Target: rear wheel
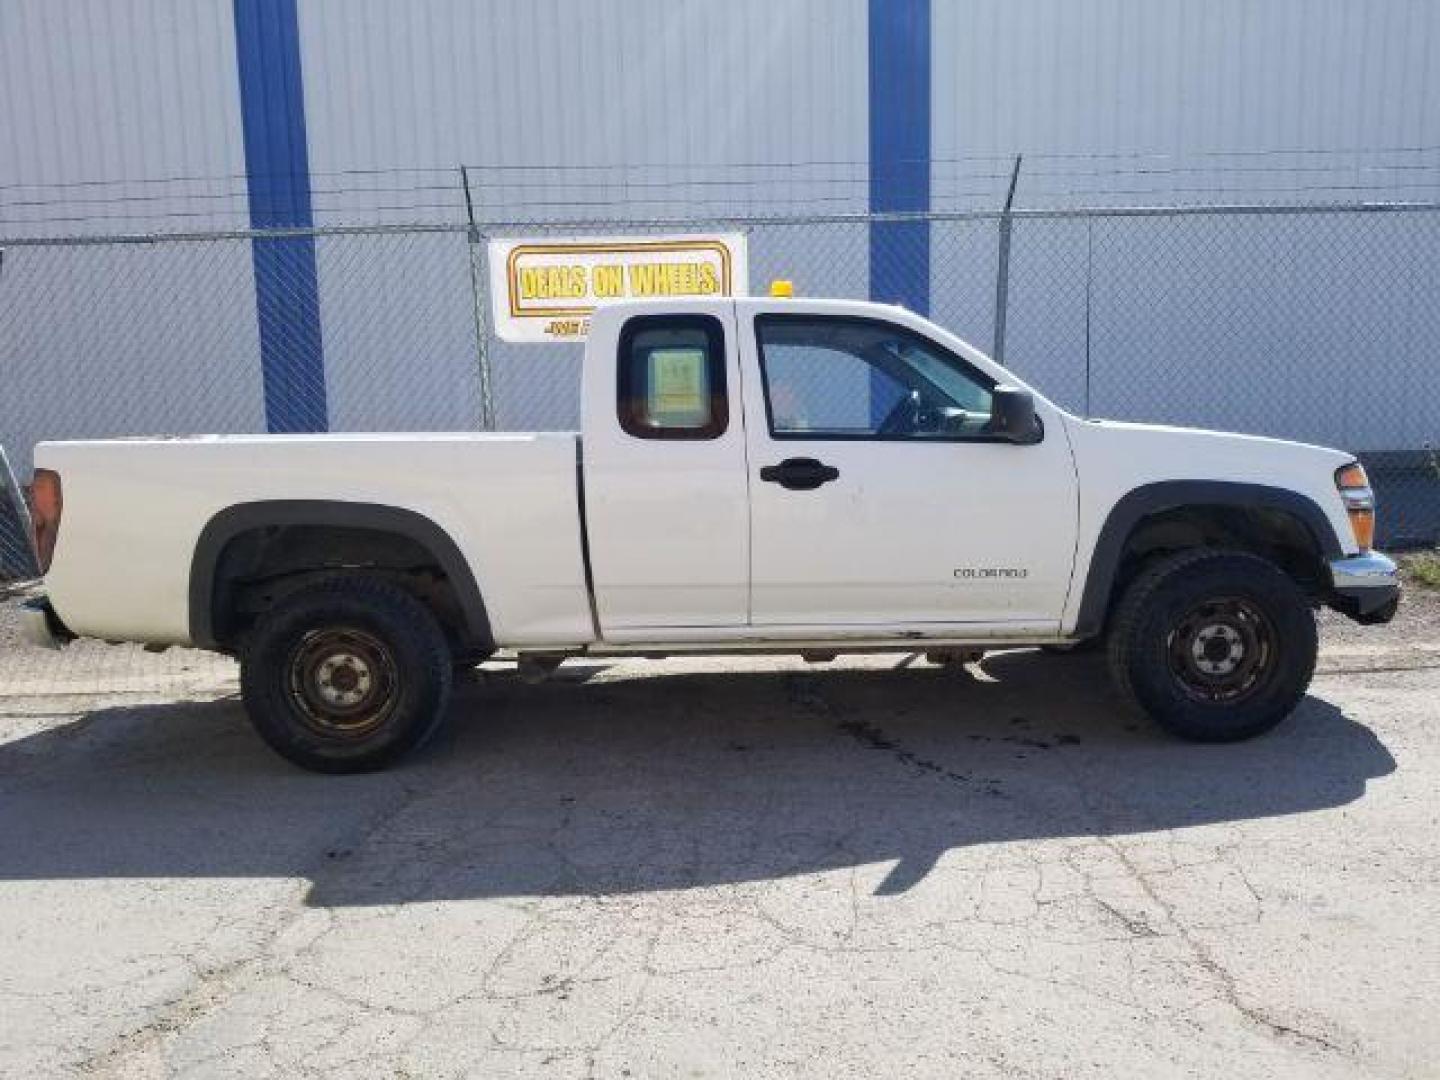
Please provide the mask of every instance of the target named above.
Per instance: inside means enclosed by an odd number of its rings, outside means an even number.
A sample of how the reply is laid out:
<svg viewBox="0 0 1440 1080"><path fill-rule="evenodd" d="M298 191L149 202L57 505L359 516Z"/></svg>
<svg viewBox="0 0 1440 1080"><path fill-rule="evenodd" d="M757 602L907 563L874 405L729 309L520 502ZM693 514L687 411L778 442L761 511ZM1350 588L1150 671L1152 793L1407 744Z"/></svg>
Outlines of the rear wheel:
<svg viewBox="0 0 1440 1080"><path fill-rule="evenodd" d="M1114 616L1109 641L1110 666L1117 687L1168 731L1190 740L1211 742L1236 741L1269 731L1295 709L1307 690L1314 668L1318 644L1315 620L1305 594L1284 572L1262 558L1242 553L1207 550L1183 553L1162 560L1143 571L1128 588Z"/></svg>
<svg viewBox="0 0 1440 1080"><path fill-rule="evenodd" d="M302 588L265 614L250 636L240 658L242 695L254 726L270 747L304 768L331 773L367 771L385 767L424 742L441 723L451 687L451 656L443 632L428 607L402 589L381 579L340 577Z"/></svg>

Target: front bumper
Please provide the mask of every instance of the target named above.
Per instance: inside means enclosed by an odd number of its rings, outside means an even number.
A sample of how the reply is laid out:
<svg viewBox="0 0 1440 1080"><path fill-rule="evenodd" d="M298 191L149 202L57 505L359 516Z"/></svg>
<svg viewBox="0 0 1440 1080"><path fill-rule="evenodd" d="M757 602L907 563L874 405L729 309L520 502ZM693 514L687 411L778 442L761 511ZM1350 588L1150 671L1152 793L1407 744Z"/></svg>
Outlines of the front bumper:
<svg viewBox="0 0 1440 1080"><path fill-rule="evenodd" d="M1388 623L1397 611L1401 590L1397 563L1380 552L1371 551L1330 562L1331 590L1328 600L1329 606L1363 624Z"/></svg>
<svg viewBox="0 0 1440 1080"><path fill-rule="evenodd" d="M40 597L24 601L20 608L20 625L22 639L38 647L57 650L74 640L75 636L62 622L46 598Z"/></svg>

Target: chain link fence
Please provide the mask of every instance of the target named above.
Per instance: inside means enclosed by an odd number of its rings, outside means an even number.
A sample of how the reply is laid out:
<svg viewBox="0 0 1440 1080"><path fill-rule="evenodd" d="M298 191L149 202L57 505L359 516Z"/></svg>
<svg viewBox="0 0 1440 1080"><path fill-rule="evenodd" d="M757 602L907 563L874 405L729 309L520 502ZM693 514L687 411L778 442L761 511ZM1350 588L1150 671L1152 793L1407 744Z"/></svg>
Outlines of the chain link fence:
<svg viewBox="0 0 1440 1080"><path fill-rule="evenodd" d="M1440 437L1440 312L1433 299L1440 277L1440 208L1269 208L1261 210L1123 212L1026 218L1016 221L1009 296L1007 361L1057 400L1082 415L1223 429L1339 447L1358 453L1373 477L1381 502L1381 541L1396 547L1435 542L1440 533L1440 470L1431 447Z"/></svg>
<svg viewBox="0 0 1440 1080"><path fill-rule="evenodd" d="M4 596L7 585L31 578L37 573L29 540L30 524L24 499L4 451L0 447L0 596Z"/></svg>
<svg viewBox="0 0 1440 1080"><path fill-rule="evenodd" d="M1382 540L1391 545L1435 542L1440 533L1440 470L1430 446L1440 435L1440 205L1402 205L1063 210L872 216L853 214L628 220L551 220L140 236L0 239L0 439L23 481L37 441L157 433L255 433L275 426L276 404L334 430L565 430L578 426L581 346L503 343L490 332L484 244L491 238L739 231L747 234L752 288L785 276L806 296L868 297L874 259L905 266L928 282L930 315L962 337L993 353L1058 403L1082 415L1213 427L1337 446L1359 453L1382 496ZM914 232L875 228L888 220L917 223L930 242L917 248ZM16 542L0 524L0 561Z"/></svg>

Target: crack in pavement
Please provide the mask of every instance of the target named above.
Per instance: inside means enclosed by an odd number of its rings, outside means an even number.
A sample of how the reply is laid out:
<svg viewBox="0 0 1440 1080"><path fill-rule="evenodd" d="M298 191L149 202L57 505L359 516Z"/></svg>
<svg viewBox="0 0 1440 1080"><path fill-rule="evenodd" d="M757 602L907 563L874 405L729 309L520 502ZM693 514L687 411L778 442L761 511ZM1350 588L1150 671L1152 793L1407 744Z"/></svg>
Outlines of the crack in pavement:
<svg viewBox="0 0 1440 1080"><path fill-rule="evenodd" d="M1248 1022L1271 1035L1298 1044L1348 1056L1354 1052L1321 1035L1278 1021L1244 1000L1236 977L1180 918L1174 907L1153 884L1147 871L1137 865L1109 828L1093 828L1093 838L1109 850L1146 896L1159 909L1200 966L1219 987L1224 1001ZM803 709L836 723L837 728L871 749L884 751L909 768L968 786L973 778L914 753L871 721L841 718L837 707L814 686L800 685L801 676L794 676L788 685L791 701ZM1132 937L1159 937L1162 933L1142 919L1126 915L1099 897L1092 897L1101 908L1121 923ZM1096 825L1104 826L1105 815L1072 763L1065 764L1083 806ZM1259 897L1247 876L1236 871L1258 903ZM1067 745L1066 739L1054 745Z"/></svg>
<svg viewBox="0 0 1440 1080"><path fill-rule="evenodd" d="M1107 815L1094 793L1074 767L1070 766L1069 771L1082 805L1095 822L1094 839L1109 850L1150 902L1160 910L1178 938L1183 942L1200 968L1218 985L1223 1001L1257 1029L1290 1042L1352 1057L1354 1052L1317 1033L1306 1031L1273 1019L1259 1007L1249 1004L1242 995L1238 979L1184 921L1173 905L1154 884L1148 871L1137 864L1125 846L1117 838L1113 829L1107 827ZM1260 898L1247 878L1237 870L1258 903Z"/></svg>
<svg viewBox="0 0 1440 1080"><path fill-rule="evenodd" d="M321 875L334 844L329 842L315 860L313 869L294 885L291 899L276 904L277 914L288 904L290 909L245 955L223 964L197 971L195 983L179 995L152 1007L152 1017L142 1025L117 1037L109 1045L90 1052L77 1066L81 1072L101 1075L124 1066L127 1061L147 1054L167 1039L180 1033L215 1011L244 988L238 985L249 974L264 975L271 950L291 926L312 910L304 901ZM350 846L352 850L363 846L391 820L421 796L434 791L421 785L400 786L400 795L379 808L358 828L359 837ZM302 948L298 957L313 947L329 928ZM284 975L293 960L278 966L278 973Z"/></svg>

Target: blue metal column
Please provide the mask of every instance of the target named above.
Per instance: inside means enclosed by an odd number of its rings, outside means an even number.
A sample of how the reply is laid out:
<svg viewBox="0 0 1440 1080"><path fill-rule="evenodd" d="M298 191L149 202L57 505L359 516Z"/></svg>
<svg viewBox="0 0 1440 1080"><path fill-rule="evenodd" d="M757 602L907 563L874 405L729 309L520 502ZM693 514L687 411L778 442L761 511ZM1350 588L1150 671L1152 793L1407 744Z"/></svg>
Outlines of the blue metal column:
<svg viewBox="0 0 1440 1080"><path fill-rule="evenodd" d="M869 208L872 213L904 211L925 212L930 206L931 91L931 0L869 0ZM871 299L900 304L919 314L928 314L930 298L930 225L924 221L871 222L869 243ZM872 414L886 412L886 404L875 391L878 375L872 375Z"/></svg>
<svg viewBox="0 0 1440 1080"><path fill-rule="evenodd" d="M233 0L233 6L251 228L311 228L313 223L296 0ZM267 430L274 432L306 432L327 430L327 406L314 239L305 237L253 241L252 250Z"/></svg>
<svg viewBox="0 0 1440 1080"><path fill-rule="evenodd" d="M928 211L930 202L931 92L931 25L929 0L869 0L869 204L871 212ZM926 222L879 222L871 226L871 299L900 303L924 315L929 309L929 230Z"/></svg>

